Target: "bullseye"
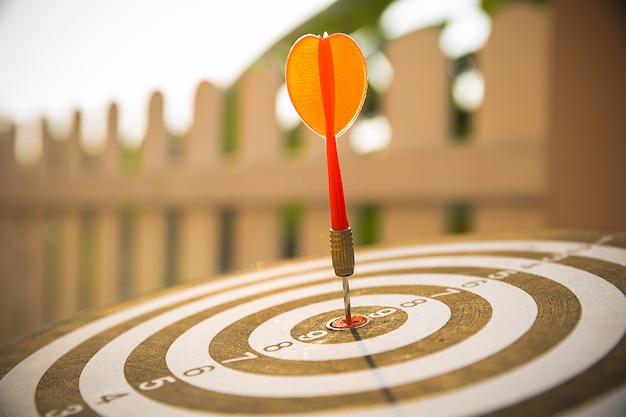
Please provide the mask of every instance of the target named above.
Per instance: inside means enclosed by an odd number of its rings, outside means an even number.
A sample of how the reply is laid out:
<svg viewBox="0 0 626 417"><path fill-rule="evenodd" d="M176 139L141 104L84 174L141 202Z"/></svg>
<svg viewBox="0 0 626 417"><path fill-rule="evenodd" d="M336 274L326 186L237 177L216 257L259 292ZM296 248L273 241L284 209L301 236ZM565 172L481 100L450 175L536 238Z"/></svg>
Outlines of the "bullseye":
<svg viewBox="0 0 626 417"><path fill-rule="evenodd" d="M327 323L327 327L331 330L346 330L355 329L363 326L369 323L369 318L364 316L358 315L352 315L349 321L346 317L342 317L336 318Z"/></svg>

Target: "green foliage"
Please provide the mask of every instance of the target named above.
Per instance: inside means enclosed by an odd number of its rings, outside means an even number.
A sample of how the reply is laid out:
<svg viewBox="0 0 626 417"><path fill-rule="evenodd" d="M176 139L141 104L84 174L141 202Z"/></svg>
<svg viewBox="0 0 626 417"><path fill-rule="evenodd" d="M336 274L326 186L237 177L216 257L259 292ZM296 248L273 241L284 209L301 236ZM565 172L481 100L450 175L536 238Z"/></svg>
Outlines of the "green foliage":
<svg viewBox="0 0 626 417"><path fill-rule="evenodd" d="M233 268L235 244L234 234L235 230L235 222L236 212L230 207L224 207L219 214L219 243L220 241L219 250L220 252L218 258L220 272L228 272Z"/></svg>
<svg viewBox="0 0 626 417"><path fill-rule="evenodd" d="M175 165L182 163L184 158L184 138L182 135L170 133L168 141L168 158L171 163Z"/></svg>
<svg viewBox="0 0 626 417"><path fill-rule="evenodd" d="M380 241L380 232L382 225L381 219L382 217L380 207L373 204L369 204L361 207L357 210L355 234L355 240L356 244L361 246L374 244Z"/></svg>
<svg viewBox="0 0 626 417"><path fill-rule="evenodd" d="M180 240L182 216L181 212L177 209L172 208L166 211L165 220L166 225L165 230L166 237L165 242L166 247L164 260L165 262L164 269L165 273L164 280L166 286L175 286L178 282L178 272L180 253L179 249L180 245Z"/></svg>
<svg viewBox="0 0 626 417"><path fill-rule="evenodd" d="M119 214L119 227L118 278L118 293L123 298L131 296L134 291L134 262L136 254L135 251L135 238L137 229L137 225L140 213L138 208L133 205L128 205L121 208Z"/></svg>
<svg viewBox="0 0 626 417"><path fill-rule="evenodd" d="M471 231L472 221L472 209L471 205L465 202L455 202L450 204L446 207L445 228L445 233L453 234L464 233Z"/></svg>
<svg viewBox="0 0 626 417"><path fill-rule="evenodd" d="M368 88L367 95L359 116L360 117L365 117L378 114L381 108L381 97L379 93L373 88Z"/></svg>
<svg viewBox="0 0 626 417"><path fill-rule="evenodd" d="M325 32L331 33L351 33L363 27L369 26L377 29L379 17L387 7L394 0L339 0L329 6L329 7L294 29L280 40L269 52L278 61L285 60L292 45L298 38L305 34L314 34L321 35Z"/></svg>
<svg viewBox="0 0 626 417"><path fill-rule="evenodd" d="M224 92L222 104L221 133L221 149L224 155L228 156L236 152L238 144L240 116L239 113L239 97L237 84L235 84Z"/></svg>
<svg viewBox="0 0 626 417"><path fill-rule="evenodd" d="M62 274L62 261L64 253L63 240L63 233L61 219L61 213L57 210L51 210L45 214L43 250L43 313L45 317L55 317L59 310L60 306L60 293ZM26 234L27 230L25 229L32 220L32 214L28 212L21 212L17 214L15 221L16 226L21 233ZM19 271L25 270L27 260L22 256L18 256L15 260Z"/></svg>
<svg viewBox="0 0 626 417"><path fill-rule="evenodd" d="M98 255L97 251L98 247L98 242L96 218L97 213L89 208L80 213L78 270L79 274L79 295L78 300L79 308L83 309L94 305L96 301L96 286L95 281Z"/></svg>
<svg viewBox="0 0 626 417"><path fill-rule="evenodd" d="M303 148L304 143L303 138L303 124L299 124L294 127L290 129L284 130L282 134L283 141L282 148L288 156L293 157L297 156L301 152Z"/></svg>
<svg viewBox="0 0 626 417"><path fill-rule="evenodd" d="M122 145L121 148L120 162L122 171L126 174L137 174L141 169L143 161L141 149L140 147L131 147L126 145Z"/></svg>
<svg viewBox="0 0 626 417"><path fill-rule="evenodd" d="M281 254L283 258L295 258L298 254L298 238L302 215L303 210L300 204L294 202L284 203L280 209L279 214L279 219L281 242Z"/></svg>
<svg viewBox="0 0 626 417"><path fill-rule="evenodd" d="M506 5L510 3L517 2L526 2L535 4L540 5L548 3L548 0L481 0L481 7L489 14L493 16L496 13Z"/></svg>

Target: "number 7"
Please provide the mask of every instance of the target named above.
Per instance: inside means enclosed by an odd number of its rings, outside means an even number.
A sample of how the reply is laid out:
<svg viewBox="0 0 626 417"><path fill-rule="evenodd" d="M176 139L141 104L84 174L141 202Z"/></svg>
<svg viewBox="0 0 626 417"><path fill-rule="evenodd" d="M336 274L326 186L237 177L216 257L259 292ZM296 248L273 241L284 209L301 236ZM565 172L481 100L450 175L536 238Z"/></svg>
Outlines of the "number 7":
<svg viewBox="0 0 626 417"><path fill-rule="evenodd" d="M254 354L250 352L245 352L244 355L244 357L235 358L222 361L223 364L235 362L240 361L255 359L257 358L257 355Z"/></svg>
<svg viewBox="0 0 626 417"><path fill-rule="evenodd" d="M445 292L436 294L430 296L430 298L436 298L440 296L455 294L456 294L460 293L460 291L455 289L449 288L447 288Z"/></svg>

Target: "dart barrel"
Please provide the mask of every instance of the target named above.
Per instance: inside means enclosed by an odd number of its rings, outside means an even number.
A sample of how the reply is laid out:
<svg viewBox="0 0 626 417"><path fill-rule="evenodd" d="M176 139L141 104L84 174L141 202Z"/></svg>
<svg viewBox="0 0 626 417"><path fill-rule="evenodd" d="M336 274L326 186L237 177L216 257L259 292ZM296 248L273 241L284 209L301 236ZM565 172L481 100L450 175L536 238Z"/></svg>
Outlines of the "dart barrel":
<svg viewBox="0 0 626 417"><path fill-rule="evenodd" d="M352 232L351 227L343 230L330 230L331 254L333 267L337 276L342 277L351 276L354 272L355 261Z"/></svg>

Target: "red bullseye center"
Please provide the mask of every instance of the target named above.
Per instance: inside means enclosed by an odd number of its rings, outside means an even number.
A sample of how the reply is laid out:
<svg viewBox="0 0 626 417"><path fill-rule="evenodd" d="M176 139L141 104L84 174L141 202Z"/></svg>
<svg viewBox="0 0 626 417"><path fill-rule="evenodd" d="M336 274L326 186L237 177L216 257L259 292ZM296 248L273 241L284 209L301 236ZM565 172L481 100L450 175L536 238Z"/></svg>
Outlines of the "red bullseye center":
<svg viewBox="0 0 626 417"><path fill-rule="evenodd" d="M349 321L346 317L340 317L330 321L327 327L333 330L347 330L360 327L368 323L370 321L367 317L359 315L352 315Z"/></svg>

